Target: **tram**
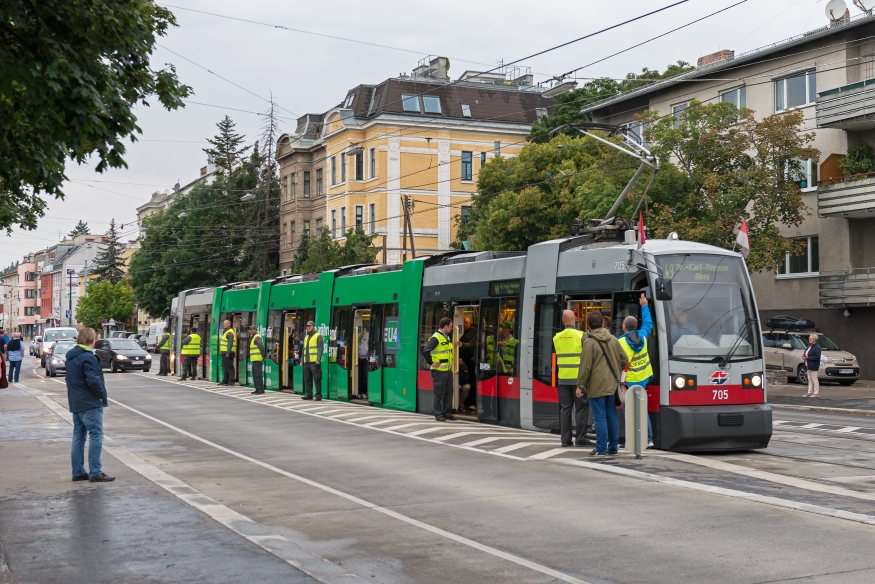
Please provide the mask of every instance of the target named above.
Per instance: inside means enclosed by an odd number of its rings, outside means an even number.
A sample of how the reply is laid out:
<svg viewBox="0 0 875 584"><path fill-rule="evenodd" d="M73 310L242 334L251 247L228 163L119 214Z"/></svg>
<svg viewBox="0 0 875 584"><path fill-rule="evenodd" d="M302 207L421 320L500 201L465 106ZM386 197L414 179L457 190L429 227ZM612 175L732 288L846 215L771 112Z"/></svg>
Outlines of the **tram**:
<svg viewBox="0 0 875 584"><path fill-rule="evenodd" d="M184 291L174 301L169 322L174 332L174 352L178 361L179 341L196 325L205 341L198 375L217 381L217 336L227 318L238 333L238 382L252 387L248 350L248 325L254 322L266 340L265 389L302 393L301 346L306 321L313 320L324 338L323 393L328 399L359 402L381 408L432 413L432 388L429 367L419 352L443 316L453 319L456 344L453 355L453 401L458 415L487 423L544 431L559 430L553 336L561 327L561 311L573 310L581 328L592 310L603 314L613 334L619 337L625 316L641 317L638 296L645 293L655 325L648 342L655 377L646 389L656 448L678 451L726 451L767 447L772 431L771 407L767 405L761 332L755 298L742 256L723 249L678 239L676 235L638 245L634 231L627 231L623 240L603 240L586 234L535 244L525 252L447 252L394 265L349 266L321 273Z"/></svg>

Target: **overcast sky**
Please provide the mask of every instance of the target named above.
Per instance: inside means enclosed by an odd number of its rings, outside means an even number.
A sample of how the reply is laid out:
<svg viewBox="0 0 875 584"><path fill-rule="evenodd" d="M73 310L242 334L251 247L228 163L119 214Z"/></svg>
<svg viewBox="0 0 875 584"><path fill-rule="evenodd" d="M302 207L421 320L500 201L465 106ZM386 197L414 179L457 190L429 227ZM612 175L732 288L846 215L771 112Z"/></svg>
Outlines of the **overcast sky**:
<svg viewBox="0 0 875 584"><path fill-rule="evenodd" d="M174 113L156 106L137 108L142 135L137 143L130 145L126 157L128 168L96 174L92 165L67 165L66 200L51 201L37 231L17 231L0 246L0 268L27 254L55 243L81 219L88 222L93 234L105 232L112 217L125 226L125 239L136 239L135 208L148 200L153 192L195 180L205 163L204 138L215 135L215 123L228 113L251 142L257 137L260 118L252 112L264 111L270 91L282 109L281 131L294 131L294 117L309 112L322 113L342 100L347 90L360 84L372 84L413 69L427 55L447 56L451 61L450 77L455 78L467 69L486 70L501 60L507 63L677 1L559 0L484 2L448 0L439 4L393 0L316 2L252 0L175 0L169 4L180 25L160 40L152 65L175 64L180 80L194 89L193 103ZM579 72L580 77L621 77L645 67L661 69L680 59L694 64L698 57L726 48L740 52L767 45L828 23L823 11L827 0L750 0L713 17ZM739 0L691 0L655 15L519 64L530 67L537 82L586 64L728 6ZM386 48L306 33L316 33L393 47ZM268 26L203 13L261 22ZM848 1L852 14L860 12Z"/></svg>

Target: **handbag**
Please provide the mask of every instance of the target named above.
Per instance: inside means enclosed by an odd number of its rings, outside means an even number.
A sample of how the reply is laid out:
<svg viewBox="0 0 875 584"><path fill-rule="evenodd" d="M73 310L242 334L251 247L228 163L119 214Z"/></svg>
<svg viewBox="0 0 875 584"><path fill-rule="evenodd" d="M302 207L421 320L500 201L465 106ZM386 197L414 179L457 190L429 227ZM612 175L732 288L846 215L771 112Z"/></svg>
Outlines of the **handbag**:
<svg viewBox="0 0 875 584"><path fill-rule="evenodd" d="M625 405L626 397L628 386L625 382L621 381L614 370L612 365L607 355L604 347L602 343L598 341L596 341L601 349L609 368L617 383L617 388L615 392L615 404L618 399L620 405Z"/></svg>

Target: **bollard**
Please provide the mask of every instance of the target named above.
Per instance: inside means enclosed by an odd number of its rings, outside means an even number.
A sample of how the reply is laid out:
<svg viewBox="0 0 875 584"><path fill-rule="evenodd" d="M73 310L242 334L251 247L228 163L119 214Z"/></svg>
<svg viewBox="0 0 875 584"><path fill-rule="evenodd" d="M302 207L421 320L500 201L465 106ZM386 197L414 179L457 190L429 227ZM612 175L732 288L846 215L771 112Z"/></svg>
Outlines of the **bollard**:
<svg viewBox="0 0 875 584"><path fill-rule="evenodd" d="M631 439L631 449L634 454L636 459L641 459L644 450L646 446L645 440L647 435L647 396L646 391L641 385L634 385L628 389L626 396L626 414L625 416L627 449Z"/></svg>

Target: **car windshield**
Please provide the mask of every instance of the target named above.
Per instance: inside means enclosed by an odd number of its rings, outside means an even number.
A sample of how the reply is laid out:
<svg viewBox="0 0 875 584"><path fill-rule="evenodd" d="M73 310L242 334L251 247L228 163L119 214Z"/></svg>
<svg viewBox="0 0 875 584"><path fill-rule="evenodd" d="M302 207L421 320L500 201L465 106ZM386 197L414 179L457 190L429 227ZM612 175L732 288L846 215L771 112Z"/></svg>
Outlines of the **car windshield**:
<svg viewBox="0 0 875 584"><path fill-rule="evenodd" d="M756 326L745 326L752 317L753 303L747 273L739 257L702 254L659 255L655 259L665 277L672 280L672 300L663 302L670 357L688 360L710 361L725 355L737 344L732 360L737 361L761 355Z"/></svg>
<svg viewBox="0 0 875 584"><path fill-rule="evenodd" d="M57 343L52 350L52 354L56 356L58 355L62 355L66 353L70 350L77 345L73 343Z"/></svg>
<svg viewBox="0 0 875 584"><path fill-rule="evenodd" d="M135 341L127 339L114 339L109 341L110 348L114 350L141 350L141 348Z"/></svg>
<svg viewBox="0 0 875 584"><path fill-rule="evenodd" d="M45 335L43 340L49 342L56 341L62 339L66 339L75 340L77 336L77 331L73 330L58 330L54 331L47 331Z"/></svg>
<svg viewBox="0 0 875 584"><path fill-rule="evenodd" d="M822 334L817 336L817 343L821 348L823 350L838 351L842 350L828 337ZM808 335L794 335L797 340L801 343L801 347L794 347L804 349L808 347L809 344L808 339Z"/></svg>

